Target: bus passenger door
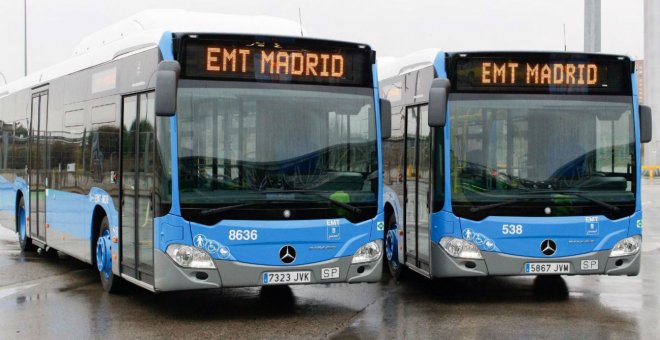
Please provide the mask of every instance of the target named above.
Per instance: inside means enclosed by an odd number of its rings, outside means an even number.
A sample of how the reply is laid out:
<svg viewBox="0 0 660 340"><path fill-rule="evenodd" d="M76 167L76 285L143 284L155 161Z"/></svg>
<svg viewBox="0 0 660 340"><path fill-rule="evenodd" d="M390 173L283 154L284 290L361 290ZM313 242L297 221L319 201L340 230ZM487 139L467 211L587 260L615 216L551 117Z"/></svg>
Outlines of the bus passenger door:
<svg viewBox="0 0 660 340"><path fill-rule="evenodd" d="M405 261L413 266L418 267L418 243L417 212L417 159L418 145L417 147L418 122L418 107L408 107L406 110L406 135L405 142L406 158L404 173L404 184L405 198L404 215L406 252Z"/></svg>
<svg viewBox="0 0 660 340"><path fill-rule="evenodd" d="M418 259L424 265L422 269L429 271L427 266L430 262L430 238L429 219L431 208L431 168L431 129L428 123L428 105L423 105L417 108L419 114L418 143L417 182L418 180L417 193L418 247Z"/></svg>
<svg viewBox="0 0 660 340"><path fill-rule="evenodd" d="M407 107L406 112L406 148L405 195L406 199L405 208L406 243L406 262L426 271L430 270L428 266L430 257L429 246L430 232L429 227L431 172L430 162L431 152L431 130L428 124L428 105Z"/></svg>
<svg viewBox="0 0 660 340"><path fill-rule="evenodd" d="M122 273L152 285L154 284L153 273L153 218L155 127L154 99L154 92L123 97L122 114L121 157L121 203L120 207L121 267Z"/></svg>
<svg viewBox="0 0 660 340"><path fill-rule="evenodd" d="M33 94L31 104L30 151L28 172L29 174L30 217L29 230L28 234L32 238L45 243L46 241L46 190L48 186L47 159L47 131L48 99L48 91L41 91Z"/></svg>

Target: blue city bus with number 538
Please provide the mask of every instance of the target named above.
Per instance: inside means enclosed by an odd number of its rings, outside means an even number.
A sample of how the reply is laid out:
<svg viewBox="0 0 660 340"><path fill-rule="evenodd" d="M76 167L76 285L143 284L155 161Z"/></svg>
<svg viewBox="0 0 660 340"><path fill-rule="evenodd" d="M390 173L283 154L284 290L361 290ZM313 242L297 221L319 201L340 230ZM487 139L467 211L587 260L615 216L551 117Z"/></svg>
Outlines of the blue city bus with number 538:
<svg viewBox="0 0 660 340"><path fill-rule="evenodd" d="M378 281L382 274L383 232L380 110L374 52L368 45L300 37L302 30L299 24L276 18L231 16L170 11L145 12L85 39L72 60L0 89L0 224L17 232L22 249L57 250L97 266L104 289L113 293L125 280L155 292L226 287Z"/></svg>
<svg viewBox="0 0 660 340"><path fill-rule="evenodd" d="M637 275L640 269L642 234L640 144L651 140L651 113L648 107L638 105L634 61L625 56L577 53L505 52L447 53L436 50L426 50L381 66L380 95L392 104L392 135L384 144L384 192L387 264L392 275L399 276L405 267L430 278L502 275Z"/></svg>

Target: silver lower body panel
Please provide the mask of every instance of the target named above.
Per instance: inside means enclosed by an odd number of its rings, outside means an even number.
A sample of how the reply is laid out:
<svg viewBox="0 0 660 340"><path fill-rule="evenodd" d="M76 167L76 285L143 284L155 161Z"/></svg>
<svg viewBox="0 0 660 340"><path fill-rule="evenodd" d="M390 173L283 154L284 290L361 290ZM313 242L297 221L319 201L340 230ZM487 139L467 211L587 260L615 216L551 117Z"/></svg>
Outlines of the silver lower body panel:
<svg viewBox="0 0 660 340"><path fill-rule="evenodd" d="M431 276L436 278L449 277L496 276L541 275L549 274L535 274L525 273L525 264L530 262L539 263L570 263L570 271L560 275L626 275L633 276L639 273L641 265L641 252L634 255L609 258L610 250L596 252L566 257L558 257L540 258L517 256L499 253L481 251L483 259L465 259L452 257L438 245L432 245L432 257ZM584 270L581 265L583 260L598 260L598 268L591 270Z"/></svg>

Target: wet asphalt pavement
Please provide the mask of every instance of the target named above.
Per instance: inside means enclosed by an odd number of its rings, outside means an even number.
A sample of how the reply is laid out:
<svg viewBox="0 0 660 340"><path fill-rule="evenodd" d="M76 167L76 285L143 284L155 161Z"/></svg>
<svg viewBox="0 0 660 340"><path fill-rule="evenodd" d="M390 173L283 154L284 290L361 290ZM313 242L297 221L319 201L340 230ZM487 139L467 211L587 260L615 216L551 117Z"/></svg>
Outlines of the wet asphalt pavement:
<svg viewBox="0 0 660 340"><path fill-rule="evenodd" d="M225 338L449 338L527 338L531 337L583 339L622 338L657 338L660 325L660 178L643 186L644 230L642 271L638 277L580 276L553 278L520 277L430 281L411 273L398 283L385 277L380 284L340 284L286 287L252 288L170 293L156 295L136 287L121 295L109 295L102 290L96 270L68 256L49 257L19 251L16 235L0 227L0 339L91 338L172 338L185 337L206 339Z"/></svg>

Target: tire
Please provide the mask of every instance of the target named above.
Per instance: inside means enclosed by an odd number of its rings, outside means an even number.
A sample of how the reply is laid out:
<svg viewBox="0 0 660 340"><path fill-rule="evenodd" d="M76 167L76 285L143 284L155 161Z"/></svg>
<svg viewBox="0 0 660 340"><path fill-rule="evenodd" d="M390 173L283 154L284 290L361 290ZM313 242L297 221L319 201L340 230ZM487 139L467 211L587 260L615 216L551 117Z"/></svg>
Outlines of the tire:
<svg viewBox="0 0 660 340"><path fill-rule="evenodd" d="M125 286L125 281L118 276L112 273L112 243L110 235L109 223L106 215L99 226L99 235L96 240L95 255L95 262L99 273L102 286L105 291L109 293L118 293L123 291Z"/></svg>
<svg viewBox="0 0 660 340"><path fill-rule="evenodd" d="M18 204L16 214L16 230L18 231L19 245L22 252L31 251L35 249L35 248L30 237L27 236L27 231L26 216L27 212L25 208L25 202L22 196Z"/></svg>
<svg viewBox="0 0 660 340"><path fill-rule="evenodd" d="M385 235L384 234L385 242L385 246L386 258L385 258L390 275L394 278L398 280L402 277L405 269L405 266L399 262L398 255L398 237L396 237L397 229L396 223L396 219L393 213L386 222Z"/></svg>

